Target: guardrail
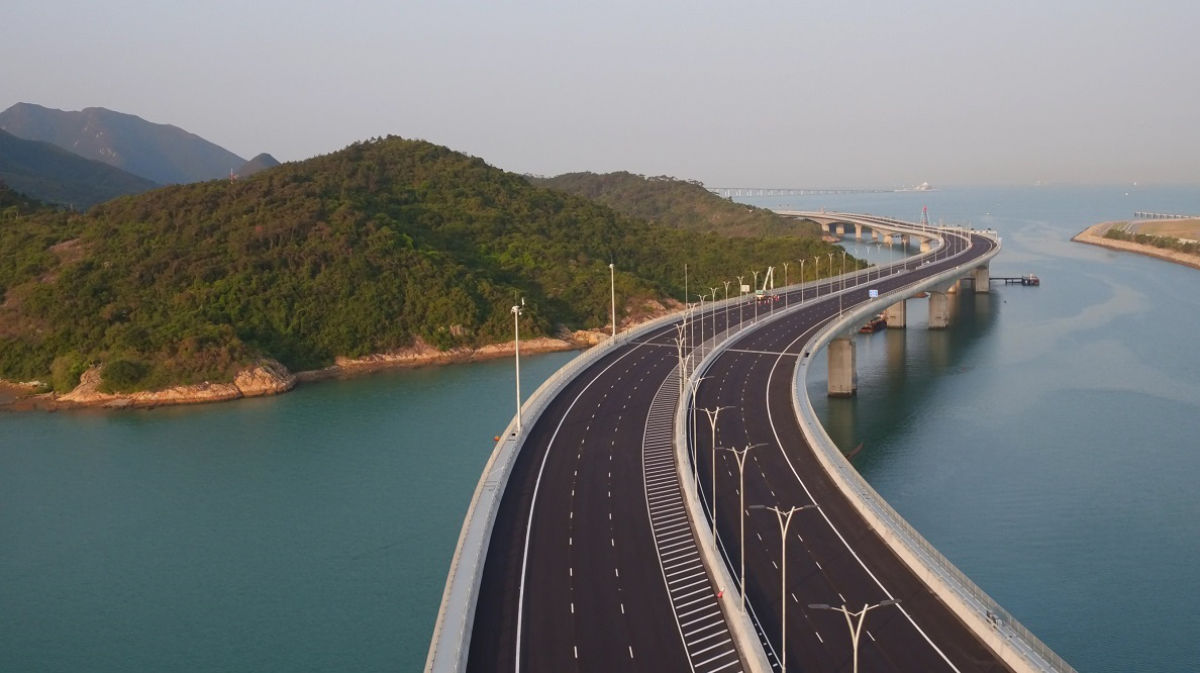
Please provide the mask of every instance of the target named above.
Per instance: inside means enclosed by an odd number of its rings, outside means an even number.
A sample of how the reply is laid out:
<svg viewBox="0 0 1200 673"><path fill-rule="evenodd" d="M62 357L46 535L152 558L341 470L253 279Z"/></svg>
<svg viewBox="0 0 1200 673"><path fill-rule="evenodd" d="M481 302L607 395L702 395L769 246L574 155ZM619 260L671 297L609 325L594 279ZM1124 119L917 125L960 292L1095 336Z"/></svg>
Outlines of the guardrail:
<svg viewBox="0 0 1200 673"><path fill-rule="evenodd" d="M1074 673L1074 669L966 576L893 509L846 460L817 418L804 384L811 358L799 358L793 383L793 404L806 439L830 475L860 512L909 566L986 642L1016 670L1041 672ZM912 284L876 300L862 304L827 326L806 345L805 352L815 352L840 335L852 331L859 321L895 301L895 294L907 294L962 275L962 267L956 267L924 281Z"/></svg>

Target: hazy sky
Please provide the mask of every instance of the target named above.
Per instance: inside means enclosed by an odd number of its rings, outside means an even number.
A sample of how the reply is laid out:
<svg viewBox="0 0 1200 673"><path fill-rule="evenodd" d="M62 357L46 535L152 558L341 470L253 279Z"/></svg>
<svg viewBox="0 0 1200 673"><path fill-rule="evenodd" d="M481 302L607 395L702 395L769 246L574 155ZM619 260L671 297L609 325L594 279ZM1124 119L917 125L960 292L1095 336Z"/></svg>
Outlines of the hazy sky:
<svg viewBox="0 0 1200 673"><path fill-rule="evenodd" d="M1200 182L1200 1L1182 1L826 2L526 2L282 1L6 0L0 19L0 109L19 101L72 110L98 105L185 128L247 158L264 150L285 161L334 151L356 140L388 134L427 139L476 156L507 170L549 175L570 171L628 171L701 180L711 186L851 187L1041 182Z"/></svg>

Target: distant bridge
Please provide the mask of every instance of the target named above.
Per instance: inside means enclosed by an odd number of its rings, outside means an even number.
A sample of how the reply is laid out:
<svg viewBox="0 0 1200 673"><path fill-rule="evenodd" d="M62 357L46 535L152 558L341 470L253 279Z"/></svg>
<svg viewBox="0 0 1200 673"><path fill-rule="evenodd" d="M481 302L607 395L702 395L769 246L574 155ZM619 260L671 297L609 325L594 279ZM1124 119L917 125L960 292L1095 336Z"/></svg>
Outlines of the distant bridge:
<svg viewBox="0 0 1200 673"><path fill-rule="evenodd" d="M823 189L801 188L775 188L753 187L705 187L711 192L723 198L738 197L777 196L801 196L855 194L882 193L890 193L896 191L891 189Z"/></svg>

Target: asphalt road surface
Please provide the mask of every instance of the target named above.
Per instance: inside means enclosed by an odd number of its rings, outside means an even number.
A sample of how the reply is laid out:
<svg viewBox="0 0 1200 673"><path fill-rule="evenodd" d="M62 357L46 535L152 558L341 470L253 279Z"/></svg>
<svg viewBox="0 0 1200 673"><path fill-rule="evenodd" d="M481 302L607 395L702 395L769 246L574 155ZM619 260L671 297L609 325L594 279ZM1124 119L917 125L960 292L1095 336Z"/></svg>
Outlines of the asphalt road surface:
<svg viewBox="0 0 1200 673"><path fill-rule="evenodd" d="M488 551L474 624L468 671L742 671L714 602L715 586L696 565L681 503L675 502L667 462L652 447L670 440L656 434L652 404L662 413L678 360L673 325L615 350L567 385L532 426L505 489ZM754 331L752 322L801 299L799 289L777 302L711 311L694 326L703 333L745 327L730 351L717 358L698 387L698 407L730 406L718 417L717 444L740 447L758 443L746 465L746 504L789 506L815 503L819 507L795 513L787 535L787 661L793 670L850 671L850 639L842 614L808 609L808 603L847 604L852 610L891 597L902 602L869 612L859 648L863 671L1007 671L865 525L827 478L803 440L791 403L791 378L803 344L818 326L839 312L838 298L822 298L842 286L839 281L803 291L807 307ZM780 657L780 529L774 513L753 509L746 519L747 596L770 656ZM716 515L721 543L736 577L738 564L738 473L732 454L716 453ZM912 262L912 271L846 285L842 307L867 300L867 289L899 286L965 261L967 255L922 266ZM697 455L706 502L711 499L712 453L704 448ZM698 447L710 447L709 423L699 414ZM985 237L973 236L974 251L992 245Z"/></svg>

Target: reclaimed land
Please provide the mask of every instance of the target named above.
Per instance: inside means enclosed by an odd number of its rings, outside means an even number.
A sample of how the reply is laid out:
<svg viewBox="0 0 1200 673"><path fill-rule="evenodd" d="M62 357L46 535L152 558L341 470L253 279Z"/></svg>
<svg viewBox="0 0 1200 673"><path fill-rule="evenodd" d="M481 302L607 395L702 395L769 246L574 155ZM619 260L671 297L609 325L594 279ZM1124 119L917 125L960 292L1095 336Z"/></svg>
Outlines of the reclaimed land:
<svg viewBox="0 0 1200 673"><path fill-rule="evenodd" d="M1200 254L1191 253L1140 243L1130 240L1123 240L1106 237L1106 233L1112 228L1125 224L1124 222L1106 222L1089 226L1070 240L1119 251L1136 253L1175 263L1200 269ZM1200 220L1186 220L1194 224L1184 230L1176 225L1170 230L1173 238L1200 238ZM1167 235L1166 230L1153 231L1158 226L1140 229L1144 233L1152 233L1156 235Z"/></svg>

